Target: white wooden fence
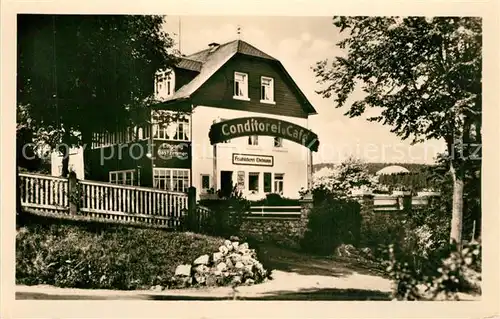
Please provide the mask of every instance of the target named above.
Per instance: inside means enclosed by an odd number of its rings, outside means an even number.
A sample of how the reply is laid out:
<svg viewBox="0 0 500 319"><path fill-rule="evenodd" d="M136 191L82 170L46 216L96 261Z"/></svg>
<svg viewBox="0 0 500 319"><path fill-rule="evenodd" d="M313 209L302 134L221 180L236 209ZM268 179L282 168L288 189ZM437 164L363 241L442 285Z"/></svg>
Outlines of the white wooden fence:
<svg viewBox="0 0 500 319"><path fill-rule="evenodd" d="M250 209L250 214L246 217L249 219L300 219L302 210L301 206L252 206Z"/></svg>
<svg viewBox="0 0 500 319"><path fill-rule="evenodd" d="M56 212L65 212L69 210L68 185L69 187L68 179L64 178L49 176L45 175L20 173L19 175L21 180L20 191L21 203L24 207L36 210L46 210Z"/></svg>
<svg viewBox="0 0 500 319"><path fill-rule="evenodd" d="M21 203L25 208L37 211L45 211L56 213L70 214L70 206L75 202L77 215L88 216L93 218L134 223L146 223L168 228L175 228L179 227L188 208L188 195L184 193L165 191L151 188L131 186L84 180L78 180L70 187L69 179L35 174L23 174L19 175L21 180Z"/></svg>

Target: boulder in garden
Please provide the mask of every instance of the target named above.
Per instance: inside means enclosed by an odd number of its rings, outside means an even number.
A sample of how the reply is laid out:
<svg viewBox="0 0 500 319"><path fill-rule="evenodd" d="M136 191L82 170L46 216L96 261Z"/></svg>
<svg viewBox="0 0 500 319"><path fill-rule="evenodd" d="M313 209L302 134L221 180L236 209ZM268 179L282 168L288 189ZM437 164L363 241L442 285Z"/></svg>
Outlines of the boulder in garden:
<svg viewBox="0 0 500 319"><path fill-rule="evenodd" d="M228 268L230 269L234 267L234 263L232 262L230 258L226 258L225 263L227 265L227 269Z"/></svg>
<svg viewBox="0 0 500 319"><path fill-rule="evenodd" d="M152 289L149 290L158 291L162 291L163 289L164 288L160 285L156 285L150 288Z"/></svg>
<svg viewBox="0 0 500 319"><path fill-rule="evenodd" d="M239 247L239 243L235 241L236 242L232 242L233 249L232 247L232 249L236 251L237 251Z"/></svg>
<svg viewBox="0 0 500 319"><path fill-rule="evenodd" d="M199 265L194 268L195 273L207 273L211 270L210 269L208 266L204 265Z"/></svg>
<svg viewBox="0 0 500 319"><path fill-rule="evenodd" d="M236 284L241 284L242 280L241 276L234 276L231 282L233 285Z"/></svg>
<svg viewBox="0 0 500 319"><path fill-rule="evenodd" d="M222 259L223 258L223 254L220 252L215 252L217 253L213 253L213 259L214 263L216 263Z"/></svg>
<svg viewBox="0 0 500 319"><path fill-rule="evenodd" d="M224 262L222 262L217 265L217 270L223 272L221 271L225 271L227 268L227 264Z"/></svg>
<svg viewBox="0 0 500 319"><path fill-rule="evenodd" d="M247 285L251 285L254 284L255 280L250 278L249 278L245 280L245 284Z"/></svg>
<svg viewBox="0 0 500 319"><path fill-rule="evenodd" d="M200 284L204 284L206 281L207 277L205 273L195 273L194 276L195 281Z"/></svg>
<svg viewBox="0 0 500 319"><path fill-rule="evenodd" d="M235 268L240 269L244 268L244 264L241 262L239 261L235 263Z"/></svg>
<svg viewBox="0 0 500 319"><path fill-rule="evenodd" d="M241 255L237 253L232 253L229 255L229 259L230 257L233 263L234 263L238 262L242 260L242 255Z"/></svg>
<svg viewBox="0 0 500 319"><path fill-rule="evenodd" d="M238 247L238 251L244 251L249 249L249 247L248 243L245 242L245 243L240 244Z"/></svg>
<svg viewBox="0 0 500 319"><path fill-rule="evenodd" d="M222 255L226 255L229 251L228 247L224 245L223 245L219 247L219 252L223 253L222 254Z"/></svg>
<svg viewBox="0 0 500 319"><path fill-rule="evenodd" d="M188 277L191 275L191 265L187 264L183 265L178 265L175 271L175 276Z"/></svg>
<svg viewBox="0 0 500 319"><path fill-rule="evenodd" d="M200 256L194 260L193 265L207 265L209 262L209 255L205 254L205 255Z"/></svg>

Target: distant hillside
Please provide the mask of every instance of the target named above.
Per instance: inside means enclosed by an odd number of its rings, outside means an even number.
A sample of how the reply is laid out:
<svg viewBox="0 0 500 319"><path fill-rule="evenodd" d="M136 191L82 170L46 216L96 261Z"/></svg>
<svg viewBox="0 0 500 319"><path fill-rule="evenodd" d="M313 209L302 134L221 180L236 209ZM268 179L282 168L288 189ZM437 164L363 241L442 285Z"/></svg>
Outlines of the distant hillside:
<svg viewBox="0 0 500 319"><path fill-rule="evenodd" d="M432 165L425 164L403 163L366 163L368 170L370 174L374 174L381 169L388 166L395 165L401 166L407 169L412 173L416 173L420 171L421 169ZM331 168L336 164L330 163L318 163L320 164L315 164L313 167L314 171L317 171L325 167L330 168Z"/></svg>

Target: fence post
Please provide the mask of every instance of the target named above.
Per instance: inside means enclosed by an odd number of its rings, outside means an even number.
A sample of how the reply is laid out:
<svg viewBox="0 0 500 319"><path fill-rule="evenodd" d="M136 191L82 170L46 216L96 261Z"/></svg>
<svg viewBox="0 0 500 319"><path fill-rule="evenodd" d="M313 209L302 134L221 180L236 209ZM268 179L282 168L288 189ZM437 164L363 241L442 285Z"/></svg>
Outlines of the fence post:
<svg viewBox="0 0 500 319"><path fill-rule="evenodd" d="M403 212L407 214L411 212L412 208L412 195L410 194L405 194L402 198L402 200Z"/></svg>
<svg viewBox="0 0 500 319"><path fill-rule="evenodd" d="M70 171L68 175L68 196L69 211L70 215L76 215L78 210L79 195L78 186L78 182L76 174L74 171Z"/></svg>
<svg viewBox="0 0 500 319"><path fill-rule="evenodd" d="M199 225L199 221L198 223L196 204L197 206L196 199L196 188L192 186L188 188L188 218L187 223L188 229L194 231L198 231Z"/></svg>

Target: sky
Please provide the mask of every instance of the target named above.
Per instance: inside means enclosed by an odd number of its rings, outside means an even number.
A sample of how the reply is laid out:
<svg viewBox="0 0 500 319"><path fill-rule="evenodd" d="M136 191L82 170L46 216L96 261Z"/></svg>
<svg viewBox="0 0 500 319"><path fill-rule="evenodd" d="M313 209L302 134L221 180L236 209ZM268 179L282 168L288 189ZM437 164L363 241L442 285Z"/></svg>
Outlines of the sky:
<svg viewBox="0 0 500 319"><path fill-rule="evenodd" d="M435 140L411 146L411 141L403 141L390 131L391 127L376 123L366 121L366 117L352 118L344 116L349 104L363 96L356 91L342 108L336 108L333 98L325 99L314 91L321 89L311 68L316 62L346 54L335 44L343 37L332 24L332 18L316 16L310 17L220 16L167 16L164 28L177 43L177 49L187 55L207 48L209 43L214 42L222 44L240 38L264 52L280 60L300 88L315 108L318 114L310 117L309 128L319 136L320 148L318 152L313 154L315 163L339 163L350 155L369 162L433 163L436 153L444 151L444 142ZM240 35L236 34L239 25Z"/></svg>

